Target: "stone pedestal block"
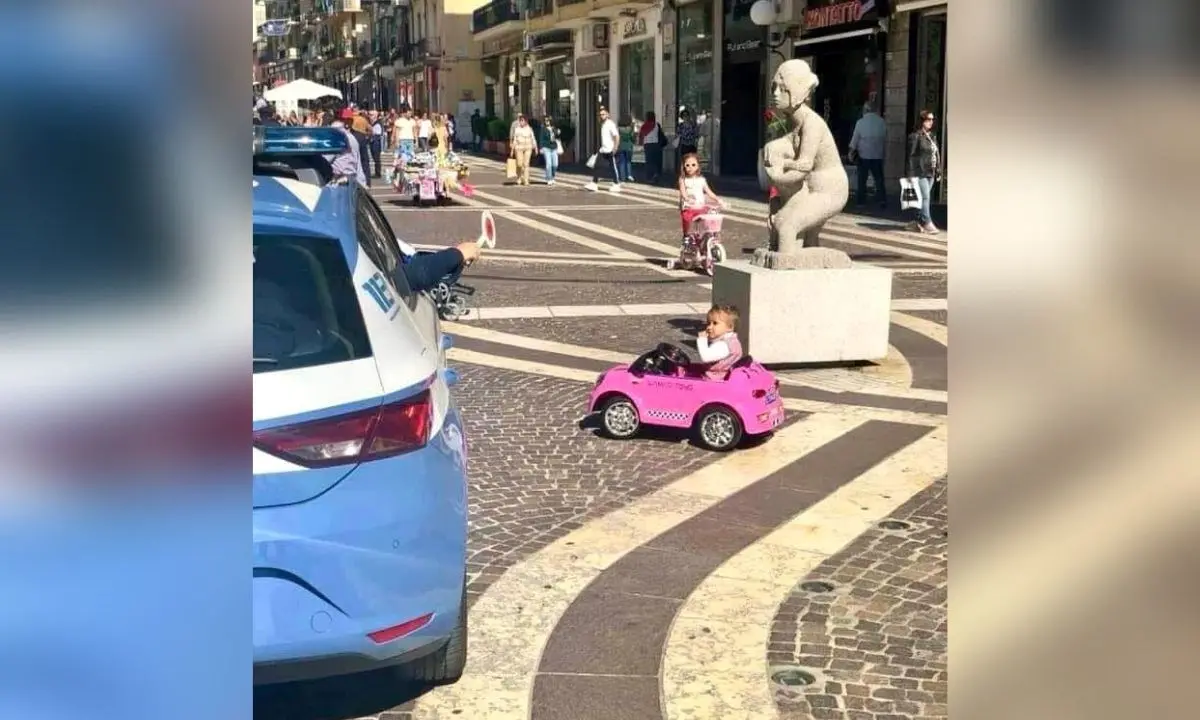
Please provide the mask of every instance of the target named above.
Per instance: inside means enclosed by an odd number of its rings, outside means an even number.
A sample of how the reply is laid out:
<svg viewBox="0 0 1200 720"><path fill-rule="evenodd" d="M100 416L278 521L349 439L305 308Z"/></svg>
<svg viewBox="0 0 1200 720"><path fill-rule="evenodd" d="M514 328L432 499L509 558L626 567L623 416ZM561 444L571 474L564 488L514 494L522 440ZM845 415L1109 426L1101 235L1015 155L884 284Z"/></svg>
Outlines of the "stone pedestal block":
<svg viewBox="0 0 1200 720"><path fill-rule="evenodd" d="M740 260L725 262L714 267L712 302L735 305L740 311L739 334L744 349L758 361L767 364L817 363L879 360L887 355L890 323L892 274L889 269L865 265L834 269L767 269Z"/></svg>

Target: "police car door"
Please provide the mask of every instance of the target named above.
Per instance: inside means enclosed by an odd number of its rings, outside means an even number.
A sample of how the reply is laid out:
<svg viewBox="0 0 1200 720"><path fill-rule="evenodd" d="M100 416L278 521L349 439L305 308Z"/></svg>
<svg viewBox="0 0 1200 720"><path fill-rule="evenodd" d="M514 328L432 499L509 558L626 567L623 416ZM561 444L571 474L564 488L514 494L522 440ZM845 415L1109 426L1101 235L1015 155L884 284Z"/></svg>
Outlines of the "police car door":
<svg viewBox="0 0 1200 720"><path fill-rule="evenodd" d="M437 348L440 353L441 334L439 317L432 301L422 293L413 292L409 287L401 267L403 254L400 249L396 236L374 199L363 193L360 199L369 218L380 230L387 254L397 260L394 268L388 267L393 276L393 284L404 289L401 292L407 305L415 320L418 328L431 347Z"/></svg>

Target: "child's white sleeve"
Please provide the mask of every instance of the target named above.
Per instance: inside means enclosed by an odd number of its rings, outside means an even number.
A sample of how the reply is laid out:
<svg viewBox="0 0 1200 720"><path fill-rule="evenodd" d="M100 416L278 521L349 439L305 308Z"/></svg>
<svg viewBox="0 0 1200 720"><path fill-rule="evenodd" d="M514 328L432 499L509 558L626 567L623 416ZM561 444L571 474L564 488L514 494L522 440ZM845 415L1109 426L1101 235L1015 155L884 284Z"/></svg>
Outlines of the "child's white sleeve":
<svg viewBox="0 0 1200 720"><path fill-rule="evenodd" d="M727 343L722 340L710 343L708 337L704 335L700 335L697 339L697 345L698 353L702 362L707 363L715 362L723 359L729 356L731 351Z"/></svg>

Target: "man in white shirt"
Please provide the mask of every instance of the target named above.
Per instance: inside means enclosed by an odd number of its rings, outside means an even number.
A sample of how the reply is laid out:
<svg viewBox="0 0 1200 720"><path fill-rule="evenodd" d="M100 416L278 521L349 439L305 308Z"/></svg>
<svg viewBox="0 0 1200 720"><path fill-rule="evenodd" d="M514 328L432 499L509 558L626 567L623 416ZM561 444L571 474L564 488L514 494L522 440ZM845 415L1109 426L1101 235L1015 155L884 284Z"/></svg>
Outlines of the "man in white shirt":
<svg viewBox="0 0 1200 720"><path fill-rule="evenodd" d="M863 115L856 124L849 146L850 159L857 163L857 184L856 205L866 205L868 173L874 180L876 198L881 207L887 207L886 185L884 179L883 162L887 131L886 124L881 115L877 113L873 105L869 103L864 106Z"/></svg>
<svg viewBox="0 0 1200 720"><path fill-rule="evenodd" d="M601 123L600 134L600 147L594 164L592 181L584 186L585 190L597 192L600 173L603 167L612 171L613 182L609 189L612 193L619 193L621 189L615 158L616 151L619 147L619 132L616 124L610 117L606 108L600 108L599 117Z"/></svg>
<svg viewBox="0 0 1200 720"><path fill-rule="evenodd" d="M394 144L397 156L404 155L411 157L415 154L416 124L411 110L406 109L394 124Z"/></svg>
<svg viewBox="0 0 1200 720"><path fill-rule="evenodd" d="M427 113L422 112L417 126L418 144L420 151L426 152L430 149L429 144L433 129L432 123Z"/></svg>

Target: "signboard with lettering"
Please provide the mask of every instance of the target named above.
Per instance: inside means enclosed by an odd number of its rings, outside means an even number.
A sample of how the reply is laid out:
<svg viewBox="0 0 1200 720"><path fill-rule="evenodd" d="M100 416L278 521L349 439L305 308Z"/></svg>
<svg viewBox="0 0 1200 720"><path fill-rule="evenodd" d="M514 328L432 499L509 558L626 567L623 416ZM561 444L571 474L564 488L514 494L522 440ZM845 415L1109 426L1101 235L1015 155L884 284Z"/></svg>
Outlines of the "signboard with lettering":
<svg viewBox="0 0 1200 720"><path fill-rule="evenodd" d="M604 52L580 56L575 59L575 65L574 70L576 76L587 76L608 73L609 69L609 53Z"/></svg>
<svg viewBox="0 0 1200 720"><path fill-rule="evenodd" d="M766 58L766 29L755 24L750 17L749 9L753 4L753 0L725 0L724 43L723 51L725 62L730 64L760 62Z"/></svg>
<svg viewBox="0 0 1200 720"><path fill-rule="evenodd" d="M886 16L888 10L886 0L810 0L804 11L801 29L804 37L838 33L875 25L881 16Z"/></svg>
<svg viewBox="0 0 1200 720"><path fill-rule="evenodd" d="M623 41L640 37L648 33L648 25L645 17L640 15L638 17L626 19L620 23L621 32L620 36Z"/></svg>

